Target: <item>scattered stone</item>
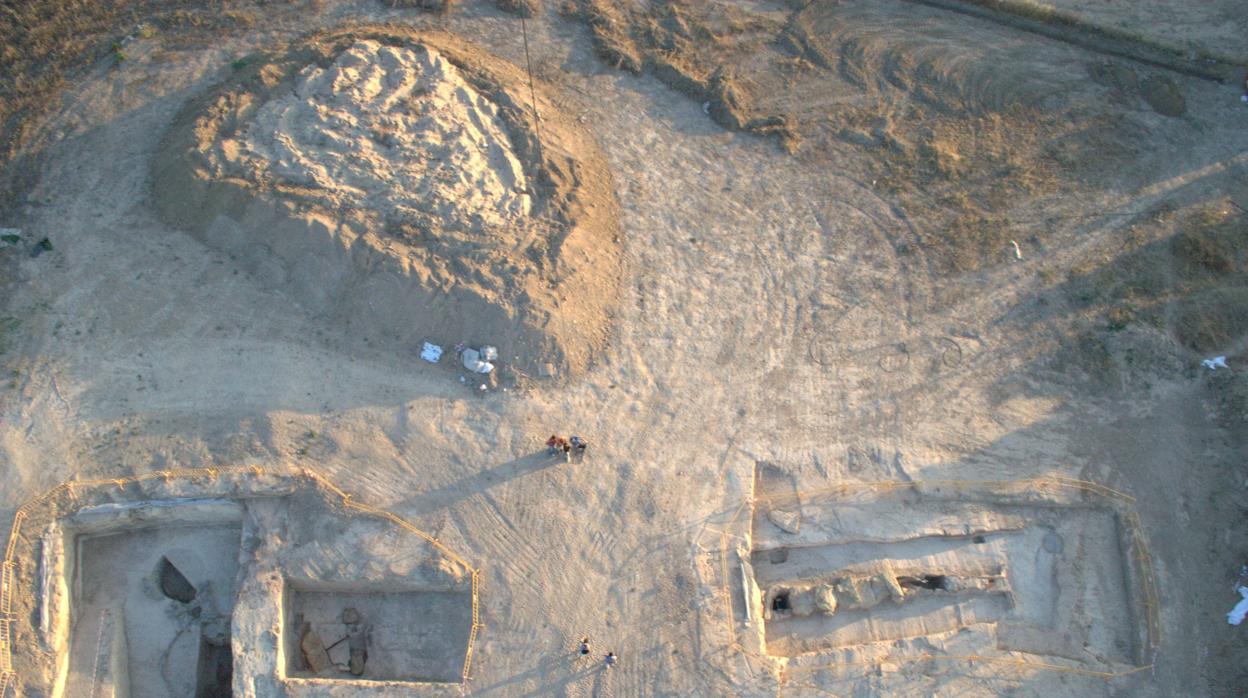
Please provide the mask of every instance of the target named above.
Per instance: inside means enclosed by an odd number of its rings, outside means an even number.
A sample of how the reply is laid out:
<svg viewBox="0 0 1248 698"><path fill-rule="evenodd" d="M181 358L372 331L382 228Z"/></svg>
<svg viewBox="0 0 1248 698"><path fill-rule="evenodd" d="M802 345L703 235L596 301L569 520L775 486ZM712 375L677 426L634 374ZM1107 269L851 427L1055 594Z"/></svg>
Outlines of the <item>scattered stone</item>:
<svg viewBox="0 0 1248 698"><path fill-rule="evenodd" d="M363 676L364 670L366 659L366 653L361 650L352 649L348 665L350 673L355 676Z"/></svg>
<svg viewBox="0 0 1248 698"><path fill-rule="evenodd" d="M837 601L833 586L825 584L818 587L815 593L815 604L819 611L827 615L831 615L835 613L837 609Z"/></svg>
<svg viewBox="0 0 1248 698"><path fill-rule="evenodd" d="M362 676L365 671L365 666L368 656L367 648L368 630L358 624L359 617L357 612L355 616L357 622L349 624L347 630L347 642L349 649L348 671L355 676ZM344 611L344 621L347 616Z"/></svg>
<svg viewBox="0 0 1248 698"><path fill-rule="evenodd" d="M882 582L887 591L888 595L893 599L895 603L902 603L905 599L906 593L895 576L890 572L876 576Z"/></svg>
<svg viewBox="0 0 1248 698"><path fill-rule="evenodd" d="M328 657L322 640L312 629L310 624L304 623L302 630L302 637L300 643L300 648L305 664L315 673L319 673L327 667Z"/></svg>
<svg viewBox="0 0 1248 698"><path fill-rule="evenodd" d="M777 510L772 510L768 512L767 519L787 533L796 534L800 532L800 513Z"/></svg>

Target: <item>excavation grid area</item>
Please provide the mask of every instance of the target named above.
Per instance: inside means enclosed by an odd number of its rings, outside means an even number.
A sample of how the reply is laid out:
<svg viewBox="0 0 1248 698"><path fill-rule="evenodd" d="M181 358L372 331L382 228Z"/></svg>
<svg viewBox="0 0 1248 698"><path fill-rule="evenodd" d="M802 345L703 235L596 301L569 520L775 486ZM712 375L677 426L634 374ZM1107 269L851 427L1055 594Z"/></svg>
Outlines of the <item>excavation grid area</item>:
<svg viewBox="0 0 1248 698"><path fill-rule="evenodd" d="M399 591L347 589L342 591L310 590L289 582L285 596L285 651L288 677L364 681L461 682L472 621L472 608L470 592L438 590Z"/></svg>
<svg viewBox="0 0 1248 698"><path fill-rule="evenodd" d="M172 527L81 537L76 541L77 555L76 595L69 672L64 696L125 695L134 698L185 696L204 698L231 696L232 668L230 645L230 617L234 604L241 531L238 525L211 525L196 527Z"/></svg>
<svg viewBox="0 0 1248 698"><path fill-rule="evenodd" d="M1077 507L1016 507L999 505L975 525L946 527L947 534L897 538L865 536L818 541L808 538L797 545L755 548L750 560L762 595L767 652L775 656L788 656L947 633L974 626L991 626L999 649L1075 659L1130 663L1136 660L1136 630L1129 604L1129 576L1119 544L1118 521L1112 511ZM904 509L919 520L924 516L922 503ZM971 512L959 512L955 518L974 522ZM940 507L931 507L929 515L939 516Z"/></svg>

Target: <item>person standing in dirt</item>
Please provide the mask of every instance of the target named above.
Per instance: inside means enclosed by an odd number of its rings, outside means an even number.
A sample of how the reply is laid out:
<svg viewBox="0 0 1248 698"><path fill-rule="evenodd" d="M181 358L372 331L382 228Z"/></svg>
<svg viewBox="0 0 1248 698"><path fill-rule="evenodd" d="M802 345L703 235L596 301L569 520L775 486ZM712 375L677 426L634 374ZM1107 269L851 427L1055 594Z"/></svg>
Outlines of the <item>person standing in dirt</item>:
<svg viewBox="0 0 1248 698"><path fill-rule="evenodd" d="M613 651L609 651L605 656L605 664L608 669L612 667L616 662L617 658Z"/></svg>
<svg viewBox="0 0 1248 698"><path fill-rule="evenodd" d="M553 456L558 454L562 449L562 445L563 439L556 435L551 435L546 442L547 451L548 455Z"/></svg>
<svg viewBox="0 0 1248 698"><path fill-rule="evenodd" d="M586 440L579 436L575 435L571 437L570 444L573 456L577 462L581 462L584 458L588 445Z"/></svg>
<svg viewBox="0 0 1248 698"><path fill-rule="evenodd" d="M579 654L583 657L587 656L590 652L588 637L583 637L580 641L579 650Z"/></svg>

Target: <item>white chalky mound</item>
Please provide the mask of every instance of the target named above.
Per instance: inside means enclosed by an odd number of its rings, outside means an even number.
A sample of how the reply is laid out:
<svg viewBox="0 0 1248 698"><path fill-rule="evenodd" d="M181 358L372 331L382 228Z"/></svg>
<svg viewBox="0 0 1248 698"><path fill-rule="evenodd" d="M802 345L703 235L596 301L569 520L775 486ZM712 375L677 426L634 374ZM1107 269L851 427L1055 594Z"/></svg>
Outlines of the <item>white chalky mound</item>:
<svg viewBox="0 0 1248 698"><path fill-rule="evenodd" d="M320 189L340 205L370 209L392 220L413 220L427 214L464 231L503 225L529 215L531 204L524 173L494 104L466 83L457 69L433 48L392 46L362 39L341 53L327 69L312 64L302 70L291 93L262 104L241 140L241 149L230 142L221 143L221 158L262 176L266 173L288 183Z"/></svg>
<svg viewBox="0 0 1248 698"><path fill-rule="evenodd" d="M173 121L152 162L152 203L163 220L229 257L262 284L288 294L309 314L362 346L409 353L424 344L489 344L499 348L499 381L576 376L604 349L618 293L622 262L617 208L610 173L593 136L562 111L546 86L529 82L526 72L450 34L390 26L353 26L312 35L253 57L221 83L187 103ZM540 143L533 127L534 98L542 116Z"/></svg>

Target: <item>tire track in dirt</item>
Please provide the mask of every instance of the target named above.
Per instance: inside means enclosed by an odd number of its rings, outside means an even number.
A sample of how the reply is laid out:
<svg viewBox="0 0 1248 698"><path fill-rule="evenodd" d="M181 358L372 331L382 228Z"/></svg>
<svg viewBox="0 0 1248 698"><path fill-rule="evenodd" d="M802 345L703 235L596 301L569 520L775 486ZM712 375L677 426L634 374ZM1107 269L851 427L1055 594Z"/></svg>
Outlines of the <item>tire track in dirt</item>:
<svg viewBox="0 0 1248 698"><path fill-rule="evenodd" d="M1051 11L1046 14L1037 13L1035 5L1014 0L904 0L912 3L949 11L997 23L1010 28L1035 34L1051 39L1071 44L1085 50L1175 72L1187 76L1219 83L1225 83L1229 76L1237 75L1241 67L1203 50L1198 46L1188 45L1185 56L1176 49L1120 29L1092 24L1066 12Z"/></svg>

